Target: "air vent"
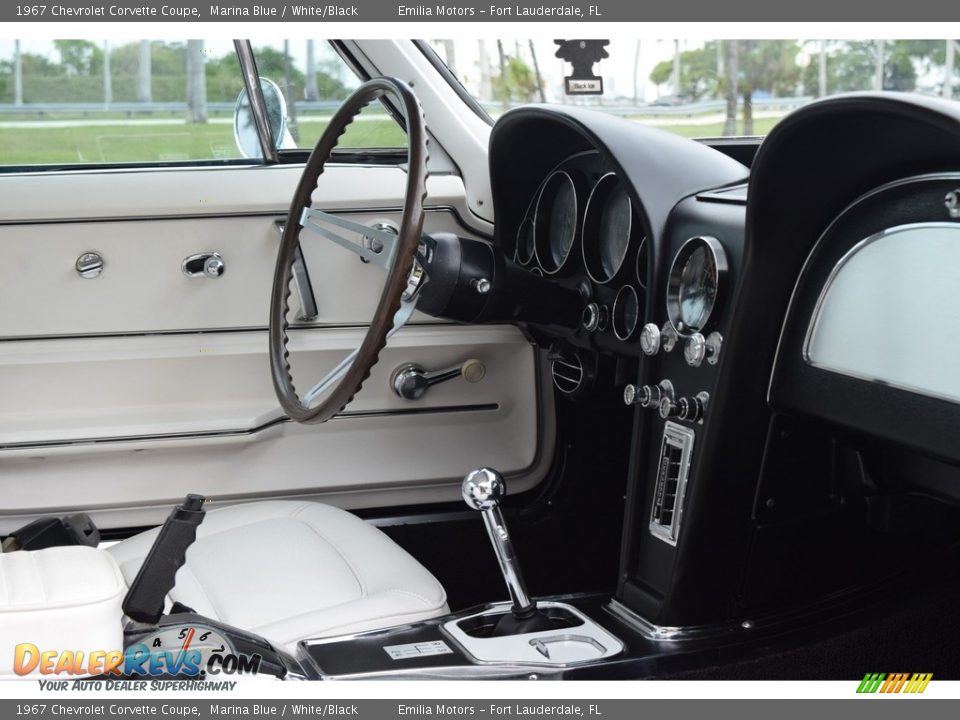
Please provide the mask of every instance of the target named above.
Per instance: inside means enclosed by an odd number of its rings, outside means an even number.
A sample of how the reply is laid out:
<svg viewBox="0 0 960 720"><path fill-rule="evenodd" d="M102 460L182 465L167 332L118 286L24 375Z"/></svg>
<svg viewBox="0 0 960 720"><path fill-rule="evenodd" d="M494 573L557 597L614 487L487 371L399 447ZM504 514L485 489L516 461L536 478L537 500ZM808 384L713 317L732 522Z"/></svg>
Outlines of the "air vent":
<svg viewBox="0 0 960 720"><path fill-rule="evenodd" d="M551 368L554 385L566 395L575 396L583 389L586 378L586 373L583 362L578 354L574 352L567 352L554 354Z"/></svg>
<svg viewBox="0 0 960 720"><path fill-rule="evenodd" d="M683 503L690 465L695 434L691 429L669 422L665 426L660 452L656 486L653 498L649 528L654 536L672 545L676 545L683 511Z"/></svg>

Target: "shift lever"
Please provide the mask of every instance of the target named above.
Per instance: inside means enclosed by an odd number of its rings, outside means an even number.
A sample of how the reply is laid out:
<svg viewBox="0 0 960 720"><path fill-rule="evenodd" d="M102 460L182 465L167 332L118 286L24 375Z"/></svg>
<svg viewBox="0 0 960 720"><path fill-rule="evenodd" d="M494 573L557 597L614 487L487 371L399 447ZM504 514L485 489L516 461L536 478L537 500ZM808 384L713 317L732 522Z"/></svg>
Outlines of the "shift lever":
<svg viewBox="0 0 960 720"><path fill-rule="evenodd" d="M538 611L536 604L528 595L515 551L499 504L506 493L506 484L501 474L491 468L479 468L465 475L462 487L462 497L469 507L481 512L486 529L494 549L512 601L511 615L503 617L494 632L495 635L514 634L553 628L551 622Z"/></svg>

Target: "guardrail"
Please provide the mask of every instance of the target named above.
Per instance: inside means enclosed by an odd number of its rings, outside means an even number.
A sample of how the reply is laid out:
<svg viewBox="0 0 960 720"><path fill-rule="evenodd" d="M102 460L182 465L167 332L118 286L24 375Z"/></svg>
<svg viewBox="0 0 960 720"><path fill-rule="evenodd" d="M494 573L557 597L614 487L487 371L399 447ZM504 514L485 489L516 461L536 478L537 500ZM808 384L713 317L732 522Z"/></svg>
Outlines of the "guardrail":
<svg viewBox="0 0 960 720"><path fill-rule="evenodd" d="M625 116L630 115L682 117L725 112L726 106L725 100L719 99L676 105L663 105L604 102L599 97L594 103L585 98L578 102L566 104L602 111L606 113ZM752 105L754 112L779 110L791 111L811 102L814 98L809 96L754 99ZM518 104L509 104L505 107L502 103L484 102L480 103L489 114L497 115ZM742 108L743 104L742 98L738 98L738 108Z"/></svg>
<svg viewBox="0 0 960 720"><path fill-rule="evenodd" d="M0 113L15 114L45 115L67 113L90 115L109 113L117 113L135 115L186 113L187 106L185 102L113 102L108 103L26 103L18 105L10 103L0 103ZM308 111L333 112L342 104L340 100L326 100L322 101L297 101L296 108L298 112ZM207 102L208 112L234 112L235 102Z"/></svg>
<svg viewBox="0 0 960 720"><path fill-rule="evenodd" d="M26 103L19 105L8 103L0 103L0 113L9 114L50 115L68 113L86 115L117 113L130 115L169 114L186 113L187 107L186 102L113 102L108 104L104 103ZM604 102L599 98L595 101L584 99L566 104L600 110L607 113L624 116L635 115L681 117L725 112L725 100L710 100L678 105L663 105ZM811 101L812 97L803 96L788 98L766 98L752 100L754 112L776 110L791 111ZM341 105L340 100L323 100L319 101L296 101L297 113L308 112L332 113ZM512 103L505 106L501 103L484 102L480 103L489 114L495 116L522 103ZM212 113L232 113L236 104L232 102L207 102L207 110ZM742 97L737 104L742 108Z"/></svg>

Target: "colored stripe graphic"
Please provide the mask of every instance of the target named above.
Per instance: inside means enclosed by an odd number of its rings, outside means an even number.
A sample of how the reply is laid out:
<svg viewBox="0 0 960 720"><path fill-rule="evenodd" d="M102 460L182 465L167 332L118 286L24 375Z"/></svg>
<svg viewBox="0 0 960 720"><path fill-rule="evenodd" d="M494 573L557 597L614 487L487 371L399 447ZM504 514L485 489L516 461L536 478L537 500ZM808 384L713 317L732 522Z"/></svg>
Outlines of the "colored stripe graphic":
<svg viewBox="0 0 960 720"><path fill-rule="evenodd" d="M856 691L857 693L868 694L877 693L886 694L905 693L916 694L923 693L932 678L932 673L867 673L862 680Z"/></svg>

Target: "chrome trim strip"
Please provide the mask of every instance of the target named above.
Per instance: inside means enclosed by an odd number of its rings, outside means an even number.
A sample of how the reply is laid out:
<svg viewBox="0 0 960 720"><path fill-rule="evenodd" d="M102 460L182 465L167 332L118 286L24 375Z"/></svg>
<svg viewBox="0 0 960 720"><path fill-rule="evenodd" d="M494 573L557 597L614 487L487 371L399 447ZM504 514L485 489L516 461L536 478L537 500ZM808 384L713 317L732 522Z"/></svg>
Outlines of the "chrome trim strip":
<svg viewBox="0 0 960 720"><path fill-rule="evenodd" d="M627 607L615 598L602 607L607 612L636 631L643 637L649 640L668 642L677 642L713 638L751 629L754 625L749 621L691 626L660 626L643 617Z"/></svg>
<svg viewBox="0 0 960 720"><path fill-rule="evenodd" d="M254 427L243 429L230 429L205 431L85 438L0 444L0 451L98 445L106 444L216 438L246 436L254 435L270 428L291 421L287 416L280 416ZM486 412L499 410L499 403L460 405L425 408L404 408L393 410L345 411L335 415L332 419L343 420L457 413Z"/></svg>
<svg viewBox="0 0 960 720"><path fill-rule="evenodd" d="M773 386L776 369L779 365L786 331L787 321L791 317L795 307L799 288L809 271L813 258L823 243L825 238L846 215L868 199L894 188L929 181L960 181L960 173L928 173L900 179L874 188L858 197L845 207L832 219L813 245L808 254L794 284L783 319L767 386L766 401L772 403Z"/></svg>

